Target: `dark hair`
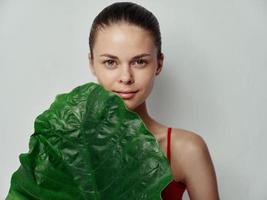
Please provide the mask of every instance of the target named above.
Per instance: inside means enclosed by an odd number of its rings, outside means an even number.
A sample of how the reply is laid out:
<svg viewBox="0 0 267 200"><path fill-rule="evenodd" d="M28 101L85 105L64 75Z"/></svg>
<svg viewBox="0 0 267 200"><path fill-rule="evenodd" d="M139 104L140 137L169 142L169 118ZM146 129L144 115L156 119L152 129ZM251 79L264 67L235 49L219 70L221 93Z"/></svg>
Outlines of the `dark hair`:
<svg viewBox="0 0 267 200"><path fill-rule="evenodd" d="M92 24L89 39L89 45L92 58L94 57L92 52L95 41L96 35L98 30L114 23L125 22L138 26L150 32L154 38L154 43L158 50L157 56L160 57L161 53L161 35L160 30L159 23L157 19L153 14L153 13L149 11L145 8L137 4L130 2L118 2L110 5L103 9L95 18Z"/></svg>

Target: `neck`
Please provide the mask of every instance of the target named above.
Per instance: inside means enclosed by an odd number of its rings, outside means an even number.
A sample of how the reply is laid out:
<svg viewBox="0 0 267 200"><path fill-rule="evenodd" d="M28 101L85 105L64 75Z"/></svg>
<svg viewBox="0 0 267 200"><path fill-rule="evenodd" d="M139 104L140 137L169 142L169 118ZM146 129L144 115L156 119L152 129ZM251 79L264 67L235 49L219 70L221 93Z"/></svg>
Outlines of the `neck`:
<svg viewBox="0 0 267 200"><path fill-rule="evenodd" d="M137 113L141 118L147 127L147 128L151 130L153 125L155 124L155 120L150 117L147 110L146 102L144 101L142 104L135 109L133 111Z"/></svg>
<svg viewBox="0 0 267 200"><path fill-rule="evenodd" d="M147 111L146 102L143 103L135 109L133 111L137 113L143 121L145 125L149 130L157 139L159 142L162 138L162 134L164 130L165 132L166 127L155 120L151 117L149 115ZM164 136L163 137L164 139Z"/></svg>

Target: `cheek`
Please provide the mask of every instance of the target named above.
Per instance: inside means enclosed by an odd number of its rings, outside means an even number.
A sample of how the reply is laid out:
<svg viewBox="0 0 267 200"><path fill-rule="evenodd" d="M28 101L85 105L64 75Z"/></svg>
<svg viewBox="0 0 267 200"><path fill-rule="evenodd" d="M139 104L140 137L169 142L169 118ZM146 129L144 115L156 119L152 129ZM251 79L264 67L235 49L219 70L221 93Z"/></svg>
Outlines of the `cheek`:
<svg viewBox="0 0 267 200"><path fill-rule="evenodd" d="M113 73L106 71L99 70L96 72L96 76L99 83L105 87L110 87L115 80L116 79L116 75Z"/></svg>
<svg viewBox="0 0 267 200"><path fill-rule="evenodd" d="M145 93L150 93L150 92L152 89L154 82L154 77L153 73L149 73L145 74L141 75L143 76L139 76L139 78L138 82L143 89L144 91L145 89Z"/></svg>
<svg viewBox="0 0 267 200"><path fill-rule="evenodd" d="M154 83L154 78L153 78L149 79L149 81L147 83L147 92L150 93L153 87Z"/></svg>

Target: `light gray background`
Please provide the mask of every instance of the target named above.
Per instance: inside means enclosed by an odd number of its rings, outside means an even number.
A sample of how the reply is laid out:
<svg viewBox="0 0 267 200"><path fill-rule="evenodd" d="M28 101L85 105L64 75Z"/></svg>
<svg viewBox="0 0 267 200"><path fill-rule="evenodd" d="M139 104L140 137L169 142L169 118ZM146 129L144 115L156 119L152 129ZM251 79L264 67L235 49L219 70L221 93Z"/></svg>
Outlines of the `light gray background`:
<svg viewBox="0 0 267 200"><path fill-rule="evenodd" d="M149 111L155 118L169 126L182 128L193 131L201 135L207 143L216 169L221 199L232 200L242 200L246 199L257 200L267 199L267 161L266 157L267 149L266 143L267 113L267 2L262 0L204 0L154 1L133 1L141 4L153 12L157 16L161 26L165 62L163 71L156 81L153 92L148 100ZM11 175L19 166L18 154L28 151L29 138L33 131L34 119L41 113L48 108L57 94L68 92L78 85L95 80L89 72L87 57L88 47L88 34L93 19L98 12L114 1L110 1L62 0L53 1L29 0L0 0L0 77L1 105L0 126L1 134L0 157L0 199L4 199L9 189Z"/></svg>

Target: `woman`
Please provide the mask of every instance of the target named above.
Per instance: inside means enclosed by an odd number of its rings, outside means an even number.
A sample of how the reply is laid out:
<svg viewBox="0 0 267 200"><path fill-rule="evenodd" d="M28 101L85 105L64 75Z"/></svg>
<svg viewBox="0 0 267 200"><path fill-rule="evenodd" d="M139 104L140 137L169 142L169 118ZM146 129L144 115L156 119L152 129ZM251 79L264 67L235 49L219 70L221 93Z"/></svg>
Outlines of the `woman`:
<svg viewBox="0 0 267 200"><path fill-rule="evenodd" d="M147 111L146 100L150 93L153 87L155 77L159 75L163 66L164 55L161 51L161 38L158 21L152 13L139 5L128 2L121 2L112 4L101 11L95 19L92 25L89 40L90 51L88 55L89 59L91 72L95 75L98 81L104 88L117 94L123 99L127 108L139 114L147 127L159 142L160 146L169 160L174 179L162 192L163 199L181 199L185 189L189 192L190 199L205 200L214 200L219 199L215 172L207 146L202 138L198 135L189 131L181 129L168 127L152 118Z"/></svg>

